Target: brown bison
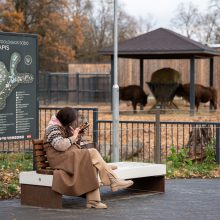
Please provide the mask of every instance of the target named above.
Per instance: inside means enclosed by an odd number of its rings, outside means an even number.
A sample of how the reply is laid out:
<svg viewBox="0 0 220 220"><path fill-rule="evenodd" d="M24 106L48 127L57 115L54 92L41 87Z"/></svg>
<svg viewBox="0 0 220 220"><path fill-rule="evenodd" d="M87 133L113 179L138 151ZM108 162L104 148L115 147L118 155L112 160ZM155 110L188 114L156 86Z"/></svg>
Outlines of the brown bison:
<svg viewBox="0 0 220 220"><path fill-rule="evenodd" d="M123 87L119 87L119 99L125 101L131 101L132 103L133 108L133 112L136 113L137 104L141 104L139 105L144 106L147 104L148 96L140 86L136 85L128 85L130 86Z"/></svg>
<svg viewBox="0 0 220 220"><path fill-rule="evenodd" d="M200 102L205 103L209 101L212 106L214 106L215 111L217 108L217 91L215 88L211 87L206 87L202 85L198 84L195 84L195 105L198 112L198 110L200 103ZM186 84L180 84L177 88L175 94L176 96L183 97L186 101L190 102L190 84L188 83Z"/></svg>

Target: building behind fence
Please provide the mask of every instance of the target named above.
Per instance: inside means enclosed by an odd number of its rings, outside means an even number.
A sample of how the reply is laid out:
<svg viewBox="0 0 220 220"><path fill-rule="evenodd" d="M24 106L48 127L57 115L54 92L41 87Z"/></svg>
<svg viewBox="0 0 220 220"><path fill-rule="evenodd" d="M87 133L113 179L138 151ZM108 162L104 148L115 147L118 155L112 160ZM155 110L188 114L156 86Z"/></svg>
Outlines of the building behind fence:
<svg viewBox="0 0 220 220"><path fill-rule="evenodd" d="M201 159L204 155L204 148L210 144L215 147L217 160L218 164L220 162L219 153L219 129L220 123L210 122L172 122L160 121L160 134L161 160L164 162L169 155L172 147L178 152L183 148L188 149L189 157L192 153L195 158L198 150L200 153ZM120 160L142 161L147 162L153 162L154 160L155 145L156 141L155 137L156 127L156 121L120 121L119 136ZM96 142L99 150L103 157L111 160L112 146L112 121L104 120L98 120L98 108L77 108L82 120L89 121L90 125L88 133L88 142ZM0 152L19 152L32 151L32 145L31 141L12 141L8 142L0 142ZM61 108L40 108L39 113L39 130L40 138L43 138L45 129L52 115L56 113ZM199 143L197 143L196 136L201 133Z"/></svg>

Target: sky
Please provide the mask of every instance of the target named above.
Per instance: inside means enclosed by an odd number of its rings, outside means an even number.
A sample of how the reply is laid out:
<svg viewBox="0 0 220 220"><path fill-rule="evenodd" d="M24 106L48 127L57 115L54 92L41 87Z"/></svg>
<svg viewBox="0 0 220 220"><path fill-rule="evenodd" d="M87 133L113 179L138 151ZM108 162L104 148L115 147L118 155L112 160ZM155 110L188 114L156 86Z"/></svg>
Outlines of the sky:
<svg viewBox="0 0 220 220"><path fill-rule="evenodd" d="M118 3L123 4L123 9L129 14L138 18L140 16L144 18L147 14L151 14L154 19L156 22L155 28L163 27L168 28L170 23L170 19L174 17L175 13L175 10L181 2L184 2L184 4L188 2L192 2L194 6L198 6L199 11L204 12L207 10L209 1L211 0L118 0Z"/></svg>

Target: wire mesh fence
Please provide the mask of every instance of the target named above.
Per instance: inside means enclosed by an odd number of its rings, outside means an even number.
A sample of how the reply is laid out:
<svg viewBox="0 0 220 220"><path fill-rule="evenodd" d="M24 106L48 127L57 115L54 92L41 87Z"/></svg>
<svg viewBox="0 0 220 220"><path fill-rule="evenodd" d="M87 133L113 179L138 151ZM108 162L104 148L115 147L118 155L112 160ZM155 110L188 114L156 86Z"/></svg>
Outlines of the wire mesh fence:
<svg viewBox="0 0 220 220"><path fill-rule="evenodd" d="M105 74L97 73L99 74L93 73L88 74L84 73L78 73L74 74L64 73L55 73L43 72L39 74L39 100L41 105L70 104L101 103L109 103L111 100L111 75L106 73Z"/></svg>

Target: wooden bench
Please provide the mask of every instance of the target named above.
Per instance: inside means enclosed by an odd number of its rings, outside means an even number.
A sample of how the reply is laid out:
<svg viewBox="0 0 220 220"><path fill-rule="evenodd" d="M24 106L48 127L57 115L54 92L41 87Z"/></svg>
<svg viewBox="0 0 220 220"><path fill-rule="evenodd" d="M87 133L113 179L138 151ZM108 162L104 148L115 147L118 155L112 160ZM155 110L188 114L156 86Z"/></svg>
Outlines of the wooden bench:
<svg viewBox="0 0 220 220"><path fill-rule="evenodd" d="M33 148L34 164L36 171L21 172L19 176L19 180L21 187L21 205L27 205L40 207L51 208L62 208L62 195L52 190L53 170L49 166L47 159L46 153L43 147L43 140L33 140ZM129 188L133 189L162 192L165 192L165 182L166 166L162 164L144 163L134 162L119 162L115 163L109 163L117 165L118 169L115 170L115 173L122 179L132 179L135 183Z"/></svg>

